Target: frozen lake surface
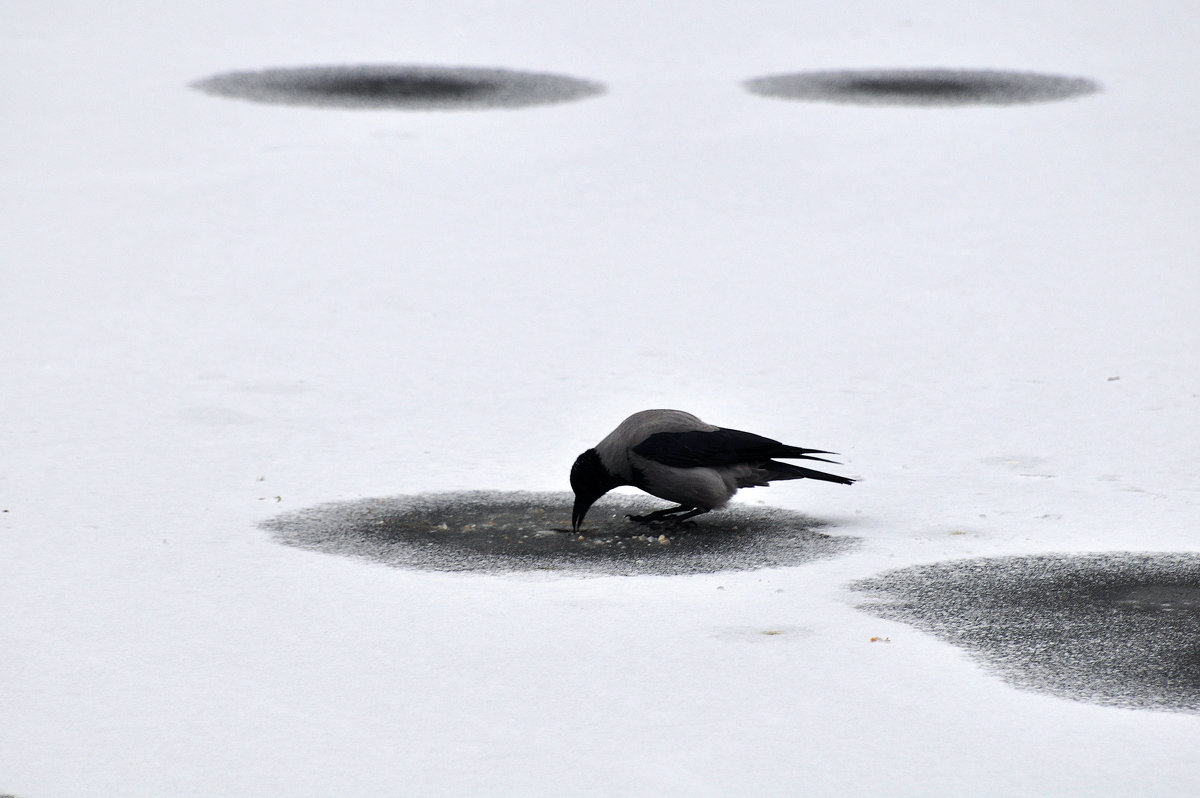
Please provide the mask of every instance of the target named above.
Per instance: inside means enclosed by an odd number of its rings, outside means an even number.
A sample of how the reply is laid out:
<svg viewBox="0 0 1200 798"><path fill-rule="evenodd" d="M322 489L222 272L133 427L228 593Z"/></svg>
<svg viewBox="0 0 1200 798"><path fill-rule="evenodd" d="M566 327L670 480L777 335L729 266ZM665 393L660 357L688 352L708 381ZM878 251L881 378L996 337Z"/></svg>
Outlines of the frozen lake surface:
<svg viewBox="0 0 1200 798"><path fill-rule="evenodd" d="M640 524L626 519L632 514L643 514L665 505L647 499L609 498L595 505L592 521L576 535L561 520L570 517L573 493L470 492L394 497L334 503L271 519L264 524L281 542L307 549L355 557L397 566L441 571L478 571L496 573L528 571L630 575L655 574L664 576L793 566L847 552L859 541L853 537L824 535L818 529L822 524L795 512L741 505L684 524Z"/></svg>
<svg viewBox="0 0 1200 798"><path fill-rule="evenodd" d="M864 607L883 617L905 621L974 652L1015 686L1113 706L1200 712L1200 554L1154 555L1108 553L1099 555L1047 555L954 561L906 568L854 584L873 598Z"/></svg>
<svg viewBox="0 0 1200 798"><path fill-rule="evenodd" d="M44 4L15 0L3 28L3 290L0 294L0 557L6 576L0 607L0 792L28 798L310 795L1194 795L1200 788L1200 724L1193 693L1145 688L1147 674L1121 670L1144 650L1176 688L1195 666L1194 562L1200 516L1199 105L1194 101L1200 19L1186 3L1153 8L767 3L753 5L404 4ZM746 492L684 537L759 514L796 519L794 542L760 537L721 568L713 548L622 533L626 491L587 525L591 539L536 538L557 550L545 568L490 567L487 549L457 572L378 551L359 525L333 549L319 523L302 546L270 527L342 507L404 532L406 497L565 491L571 462L632 411L676 407L724 425L839 453L852 487L798 481ZM644 546L657 566L560 567L589 545ZM1077 652L1114 667L1093 697L1045 683L1088 674ZM883 617L854 585L896 578ZM1001 562L1022 590L970 591ZM959 623L978 594L1002 622ZM284 74L286 103L244 96ZM512 509L529 534L566 527L567 513L543 523ZM1135 557L1187 565L1167 573L1129 570ZM1087 593L1124 572L1123 592ZM1052 619L1029 633L1030 606ZM318 105L293 102L315 84Z"/></svg>

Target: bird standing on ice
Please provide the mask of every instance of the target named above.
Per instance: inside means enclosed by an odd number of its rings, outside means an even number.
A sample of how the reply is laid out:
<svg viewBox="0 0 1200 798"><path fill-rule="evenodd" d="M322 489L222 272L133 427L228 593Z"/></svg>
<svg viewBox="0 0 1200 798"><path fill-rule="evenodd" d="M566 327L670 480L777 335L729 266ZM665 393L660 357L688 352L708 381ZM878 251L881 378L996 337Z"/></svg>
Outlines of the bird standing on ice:
<svg viewBox="0 0 1200 798"><path fill-rule="evenodd" d="M808 478L851 485L855 480L781 462L771 458L801 459L834 462L814 455L832 452L790 446L756 434L713 426L686 412L660 409L641 411L630 416L593 448L581 453L571 469L570 480L575 496L572 527L577 533L589 508L600 497L617 486L630 485L680 506L630 518L635 521L649 523L667 519L678 522L724 506L739 488L769 485L770 481Z"/></svg>

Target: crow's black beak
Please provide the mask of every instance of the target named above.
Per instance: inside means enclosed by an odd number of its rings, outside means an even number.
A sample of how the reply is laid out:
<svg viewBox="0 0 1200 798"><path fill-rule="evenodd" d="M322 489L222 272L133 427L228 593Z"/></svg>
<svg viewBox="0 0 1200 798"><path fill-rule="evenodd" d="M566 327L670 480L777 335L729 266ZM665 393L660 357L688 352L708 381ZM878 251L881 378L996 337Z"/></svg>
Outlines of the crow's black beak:
<svg viewBox="0 0 1200 798"><path fill-rule="evenodd" d="M577 496L574 503L572 518L572 528L574 533L578 533L580 527L588 510L594 501L581 496Z"/></svg>

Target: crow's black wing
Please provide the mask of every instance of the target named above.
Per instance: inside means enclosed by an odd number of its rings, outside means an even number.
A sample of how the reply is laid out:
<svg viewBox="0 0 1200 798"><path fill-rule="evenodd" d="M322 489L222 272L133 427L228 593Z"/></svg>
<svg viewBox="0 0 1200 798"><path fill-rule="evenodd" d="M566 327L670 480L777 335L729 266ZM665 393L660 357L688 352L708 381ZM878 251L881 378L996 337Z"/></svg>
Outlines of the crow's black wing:
<svg viewBox="0 0 1200 798"><path fill-rule="evenodd" d="M788 446L775 440L751 433L730 429L719 428L711 431L665 432L653 434L632 449L635 453L665 465L684 468L707 466L725 466L743 463L757 463L773 458L796 458L833 462L810 455L830 453L824 451Z"/></svg>

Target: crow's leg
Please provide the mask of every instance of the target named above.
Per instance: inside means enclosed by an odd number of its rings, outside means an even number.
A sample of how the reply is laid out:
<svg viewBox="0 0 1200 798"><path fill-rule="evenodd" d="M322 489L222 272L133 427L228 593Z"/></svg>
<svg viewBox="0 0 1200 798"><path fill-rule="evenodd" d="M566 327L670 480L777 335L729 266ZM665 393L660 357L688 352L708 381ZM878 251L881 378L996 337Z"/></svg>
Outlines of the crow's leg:
<svg viewBox="0 0 1200 798"><path fill-rule="evenodd" d="M660 510L644 515L638 516L630 514L626 517L637 523L652 524L668 519L680 513L695 513L696 509L685 505L681 505L676 507Z"/></svg>
<svg viewBox="0 0 1200 798"><path fill-rule="evenodd" d="M674 524L678 525L689 519L702 514L710 512L710 508L693 508L688 512L681 515L670 518L669 521Z"/></svg>
<svg viewBox="0 0 1200 798"><path fill-rule="evenodd" d="M711 508L700 508L681 505L679 506L658 511L642 516L627 515L629 519L635 522L651 525L655 525L661 522L665 524L678 525L690 518L709 512Z"/></svg>

